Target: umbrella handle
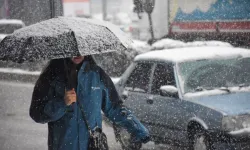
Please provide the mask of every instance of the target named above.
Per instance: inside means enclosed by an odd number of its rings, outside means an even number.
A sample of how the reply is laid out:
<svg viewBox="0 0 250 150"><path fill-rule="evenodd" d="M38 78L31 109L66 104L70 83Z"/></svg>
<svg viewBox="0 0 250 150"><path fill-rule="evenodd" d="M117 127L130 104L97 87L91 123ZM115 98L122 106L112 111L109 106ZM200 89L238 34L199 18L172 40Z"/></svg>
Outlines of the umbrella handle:
<svg viewBox="0 0 250 150"><path fill-rule="evenodd" d="M73 108L73 105L77 102L72 102L74 103L70 103L72 104L68 106L72 106ZM65 94L67 90L67 89L65 86Z"/></svg>

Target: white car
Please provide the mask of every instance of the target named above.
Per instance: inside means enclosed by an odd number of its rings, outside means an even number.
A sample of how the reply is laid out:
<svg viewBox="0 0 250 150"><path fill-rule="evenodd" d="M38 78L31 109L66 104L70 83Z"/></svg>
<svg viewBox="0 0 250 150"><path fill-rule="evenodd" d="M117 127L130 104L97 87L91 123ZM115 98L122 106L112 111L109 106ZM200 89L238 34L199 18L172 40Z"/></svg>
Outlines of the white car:
<svg viewBox="0 0 250 150"><path fill-rule="evenodd" d="M149 130L153 141L156 143L168 143L175 145L188 147L193 150L212 150L220 146L226 146L223 149L231 148L249 150L250 146L249 142L250 138L250 50L240 48L228 47L198 47L180 48L168 50L161 50L145 53L137 56L134 61L116 84L116 87L125 104L139 119ZM137 150L141 147L140 143L133 144L130 137L125 130L115 125L115 134L117 139L125 150Z"/></svg>

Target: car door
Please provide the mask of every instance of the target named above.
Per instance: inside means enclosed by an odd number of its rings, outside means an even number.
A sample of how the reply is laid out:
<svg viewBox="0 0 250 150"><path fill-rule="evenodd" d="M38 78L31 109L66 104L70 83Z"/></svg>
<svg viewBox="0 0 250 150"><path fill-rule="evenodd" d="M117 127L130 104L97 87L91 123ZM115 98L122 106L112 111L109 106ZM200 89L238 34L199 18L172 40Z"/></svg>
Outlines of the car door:
<svg viewBox="0 0 250 150"><path fill-rule="evenodd" d="M148 93L149 91L149 85L152 73L152 68L153 64L149 63L136 63L134 68L133 70L125 82L122 94L121 94L124 101L124 103L127 107L131 109L135 116L136 115L146 126L149 112L148 113L147 103L150 98Z"/></svg>
<svg viewBox="0 0 250 150"><path fill-rule="evenodd" d="M185 129L183 125L183 117L185 114L185 110L183 110L182 104L182 100L179 99L177 95L173 96L162 96L161 94L160 87L163 86L169 85L176 87L176 82L173 64L171 63L158 63L155 68L153 72L153 76L150 93L153 98L153 99L152 103L146 105L150 105L150 109L149 107L150 113L150 119L153 124L151 124L152 126L151 133L162 138L163 137L168 140L178 141L182 141L185 142L186 134Z"/></svg>

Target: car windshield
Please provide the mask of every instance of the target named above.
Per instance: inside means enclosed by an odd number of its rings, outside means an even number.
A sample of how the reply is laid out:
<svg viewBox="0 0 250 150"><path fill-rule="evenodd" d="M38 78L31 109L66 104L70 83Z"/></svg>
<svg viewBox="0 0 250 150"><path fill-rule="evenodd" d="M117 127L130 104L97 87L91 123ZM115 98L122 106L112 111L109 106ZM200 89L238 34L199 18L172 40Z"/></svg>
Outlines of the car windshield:
<svg viewBox="0 0 250 150"><path fill-rule="evenodd" d="M245 85L249 85L250 83L250 58L237 58L233 59L210 60L199 60L187 62L183 62L179 64L178 65L178 69L180 76L179 75L181 86L184 94L185 93L194 92L203 90L222 89L222 88L235 87Z"/></svg>
<svg viewBox="0 0 250 150"><path fill-rule="evenodd" d="M22 26L21 24L0 24L0 34L10 34L14 32L14 31L19 29L23 27Z"/></svg>

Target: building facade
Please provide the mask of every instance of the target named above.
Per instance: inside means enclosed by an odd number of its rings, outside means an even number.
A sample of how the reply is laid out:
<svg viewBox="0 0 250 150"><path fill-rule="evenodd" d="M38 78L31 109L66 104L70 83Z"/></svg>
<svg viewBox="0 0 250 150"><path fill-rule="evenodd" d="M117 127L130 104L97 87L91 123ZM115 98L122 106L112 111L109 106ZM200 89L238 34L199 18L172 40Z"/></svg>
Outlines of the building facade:
<svg viewBox="0 0 250 150"><path fill-rule="evenodd" d="M53 10L55 15L55 16L59 16L63 15L63 11L62 0L0 0L0 15L1 19L5 18L12 19L19 19L21 20L27 25L33 24L41 21L44 20L51 18L52 12ZM54 4L54 8L52 11L52 1Z"/></svg>

